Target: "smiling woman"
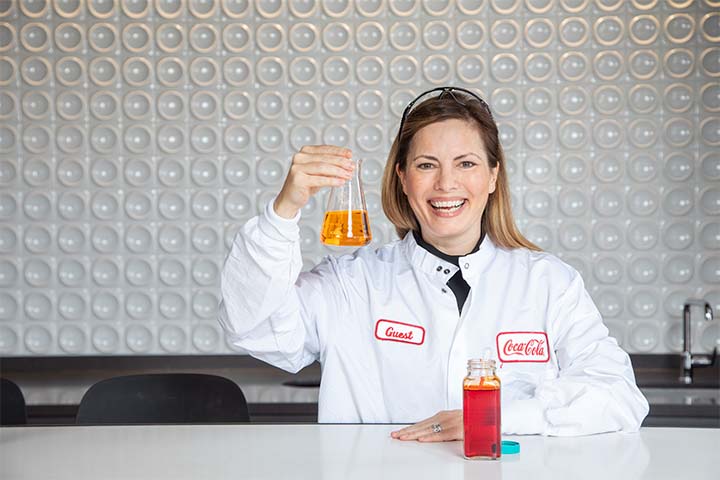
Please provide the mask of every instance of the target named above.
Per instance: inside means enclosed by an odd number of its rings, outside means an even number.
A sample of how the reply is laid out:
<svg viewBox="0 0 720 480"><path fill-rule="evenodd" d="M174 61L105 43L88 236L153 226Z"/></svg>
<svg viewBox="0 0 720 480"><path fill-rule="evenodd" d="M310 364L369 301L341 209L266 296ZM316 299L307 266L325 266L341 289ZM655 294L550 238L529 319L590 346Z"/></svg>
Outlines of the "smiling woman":
<svg viewBox="0 0 720 480"><path fill-rule="evenodd" d="M477 133L476 127L462 120L453 119L431 124L423 128L414 136L404 168L396 162L395 169L410 207L415 214L425 240L443 252L452 255L463 255L471 251L480 237L482 217L490 194L495 191L498 167L490 168L482 139ZM470 152L462 153L462 148L470 148Z"/></svg>
<svg viewBox="0 0 720 480"><path fill-rule="evenodd" d="M421 95L407 106L383 174L382 203L386 215L401 238L376 250L364 246L352 254L327 258L313 269L303 273L298 222L303 208L322 187L340 185L352 176L351 150L329 145L302 147L296 155L280 193L238 232L222 272L220 320L230 342L258 358L293 373L317 360L323 364L319 401L319 421L333 423L416 423L391 435L401 440L442 441L463 439L463 382L466 362L489 351L491 359L503 362L498 370L502 388L502 432L508 433L558 435L579 435L613 431L637 431L649 408L636 385L629 357L610 336L577 271L552 255L540 251L517 230L511 213L504 155L489 106L473 92L446 86Z"/></svg>
<svg viewBox="0 0 720 480"><path fill-rule="evenodd" d="M471 91L450 87L440 87L424 93L411 102L405 110L396 139L391 148L383 179L383 207L388 218L396 227L398 235L403 238L407 232L425 230L432 227L422 221L431 218L455 218L453 209L457 204L436 205L432 216L424 216L429 211L418 207L430 199L420 200L407 192L407 180L420 177L412 174L420 170L433 170L434 183L428 187L437 201L443 202L463 200L456 214L463 215L464 222L456 222L455 229L462 229L462 223L472 223L476 242L480 237L479 232L487 233L498 246L509 248L527 248L531 250L540 250L518 231L513 220L504 154L499 139L498 130L488 104ZM468 253L471 249L466 249L469 236L457 246L458 251L455 255ZM458 190L477 195L472 201L458 196ZM426 231L422 236L427 240L433 237L433 231ZM444 222L443 232L449 236L452 232L446 230L448 222ZM453 169L449 168L448 159L453 159ZM439 250L449 253L447 244ZM422 175L426 182L432 176ZM429 242L436 246L437 239ZM434 153L433 148L442 154ZM467 230L466 235L473 236Z"/></svg>

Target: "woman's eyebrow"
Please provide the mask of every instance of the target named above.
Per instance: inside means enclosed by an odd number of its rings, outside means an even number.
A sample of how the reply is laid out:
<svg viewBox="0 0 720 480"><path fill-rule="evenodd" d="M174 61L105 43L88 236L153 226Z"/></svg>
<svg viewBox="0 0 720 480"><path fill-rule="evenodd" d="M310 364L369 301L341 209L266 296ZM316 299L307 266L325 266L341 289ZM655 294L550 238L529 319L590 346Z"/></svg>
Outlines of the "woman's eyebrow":
<svg viewBox="0 0 720 480"><path fill-rule="evenodd" d="M412 161L413 162L414 162L419 159L427 159L437 161L439 161L438 158L431 155L423 154L414 157Z"/></svg>
<svg viewBox="0 0 720 480"><path fill-rule="evenodd" d="M469 156L474 156L481 160L482 160L482 157L478 154L474 152L471 152L464 154L454 158L454 160L459 160Z"/></svg>
<svg viewBox="0 0 720 480"><path fill-rule="evenodd" d="M478 154L473 152L469 152L458 156L453 159L454 160L459 160L469 156L475 156L482 161L482 157ZM411 161L413 162L419 159L423 158L436 161L440 161L437 157L430 155L426 154L422 154L417 156Z"/></svg>

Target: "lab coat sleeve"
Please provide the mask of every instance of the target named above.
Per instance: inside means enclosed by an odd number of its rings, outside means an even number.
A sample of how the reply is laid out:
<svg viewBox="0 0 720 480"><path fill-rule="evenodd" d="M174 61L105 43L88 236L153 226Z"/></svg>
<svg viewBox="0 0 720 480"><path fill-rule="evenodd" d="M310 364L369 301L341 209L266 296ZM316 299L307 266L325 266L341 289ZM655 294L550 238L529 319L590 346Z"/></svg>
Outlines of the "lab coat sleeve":
<svg viewBox="0 0 720 480"><path fill-rule="evenodd" d="M331 312L338 310L332 278L336 274L335 263L328 261L311 272L301 274L302 263L298 224L300 213L293 219L280 218L273 210L274 199L267 206L262 214L248 221L236 236L221 273L221 300L219 308L219 321L230 341L251 355L275 366L294 373L320 358L329 333Z"/></svg>
<svg viewBox="0 0 720 480"><path fill-rule="evenodd" d="M648 402L637 387L629 355L621 349L614 338L610 337L598 311L585 288L580 275L575 271L567 290L550 309L548 326L559 368L559 376L539 382L533 398L512 401L503 406L503 432L510 434L541 434L555 436L584 435L615 431L636 432L649 410Z"/></svg>

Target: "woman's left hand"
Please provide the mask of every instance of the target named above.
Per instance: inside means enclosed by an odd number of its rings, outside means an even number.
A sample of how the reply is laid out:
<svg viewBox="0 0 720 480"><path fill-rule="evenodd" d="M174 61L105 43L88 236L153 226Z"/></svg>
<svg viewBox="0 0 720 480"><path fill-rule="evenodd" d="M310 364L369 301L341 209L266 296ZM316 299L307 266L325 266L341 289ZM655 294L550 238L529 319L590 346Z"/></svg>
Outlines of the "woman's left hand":
<svg viewBox="0 0 720 480"><path fill-rule="evenodd" d="M391 437L400 440L416 440L422 442L434 442L462 440L464 436L463 419L463 414L462 410L451 410L449 411L442 411L431 417L413 425L391 433ZM438 424L440 431L437 432L433 431L438 429Z"/></svg>

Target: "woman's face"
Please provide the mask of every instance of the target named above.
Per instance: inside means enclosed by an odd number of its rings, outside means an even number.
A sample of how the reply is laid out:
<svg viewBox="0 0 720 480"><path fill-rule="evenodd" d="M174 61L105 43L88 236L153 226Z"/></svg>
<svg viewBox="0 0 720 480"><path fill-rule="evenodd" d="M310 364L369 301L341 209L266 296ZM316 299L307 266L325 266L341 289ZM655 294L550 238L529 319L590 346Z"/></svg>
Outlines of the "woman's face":
<svg viewBox="0 0 720 480"><path fill-rule="evenodd" d="M423 239L445 253L453 255L463 255L469 253L475 246L481 234L481 219L490 193L494 192L497 175L497 167L490 169L484 143L476 127L463 120L451 119L426 126L416 133L410 145L405 170L396 167L405 194L422 230Z"/></svg>

